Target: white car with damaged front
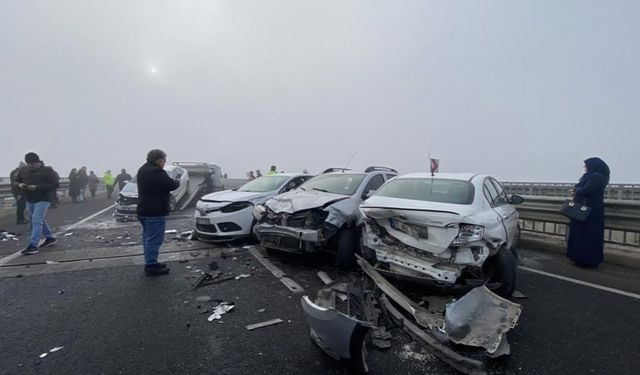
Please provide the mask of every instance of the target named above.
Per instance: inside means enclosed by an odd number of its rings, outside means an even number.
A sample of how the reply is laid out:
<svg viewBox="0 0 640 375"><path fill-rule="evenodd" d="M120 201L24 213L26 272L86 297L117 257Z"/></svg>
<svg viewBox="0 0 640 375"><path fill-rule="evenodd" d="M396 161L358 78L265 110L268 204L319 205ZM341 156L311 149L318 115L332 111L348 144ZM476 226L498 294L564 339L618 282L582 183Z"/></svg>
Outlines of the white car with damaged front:
<svg viewBox="0 0 640 375"><path fill-rule="evenodd" d="M501 295L510 295L515 289L517 260L514 250L519 236L518 213L513 205L523 202L523 198L515 195L508 197L496 179L486 175L462 174L438 174L416 173L401 176L387 183L360 206L364 221L362 240L363 252L368 259L376 263L381 272L403 279L414 281L432 281L441 286L463 289L485 283Z"/></svg>
<svg viewBox="0 0 640 375"><path fill-rule="evenodd" d="M253 180L236 189L217 192L205 195L197 203L194 215L195 227L195 234L198 239L213 241L227 241L252 235L254 222L253 211L255 205L262 204L275 195L294 189L314 176L306 174L288 173L260 177Z"/></svg>

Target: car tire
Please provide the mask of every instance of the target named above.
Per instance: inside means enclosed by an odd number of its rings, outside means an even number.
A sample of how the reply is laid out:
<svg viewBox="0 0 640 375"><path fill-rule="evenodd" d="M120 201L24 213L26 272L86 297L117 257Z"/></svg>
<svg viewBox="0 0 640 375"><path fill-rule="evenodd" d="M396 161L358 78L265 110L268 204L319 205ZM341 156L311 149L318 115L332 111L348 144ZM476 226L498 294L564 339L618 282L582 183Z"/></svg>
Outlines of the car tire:
<svg viewBox="0 0 640 375"><path fill-rule="evenodd" d="M336 266L344 269L352 267L355 259L354 255L355 247L355 232L352 228L348 227L344 227L338 234L337 252L336 261Z"/></svg>
<svg viewBox="0 0 640 375"><path fill-rule="evenodd" d="M518 268L517 270L518 260L512 251L502 247L496 254L488 259L487 260L486 264L491 272L491 279L487 281L490 283L497 283L500 285L492 291L497 294L508 299L516 289L518 278Z"/></svg>
<svg viewBox="0 0 640 375"><path fill-rule="evenodd" d="M176 207L176 201L174 196L172 194L170 197L169 207L169 211L171 212L175 211Z"/></svg>

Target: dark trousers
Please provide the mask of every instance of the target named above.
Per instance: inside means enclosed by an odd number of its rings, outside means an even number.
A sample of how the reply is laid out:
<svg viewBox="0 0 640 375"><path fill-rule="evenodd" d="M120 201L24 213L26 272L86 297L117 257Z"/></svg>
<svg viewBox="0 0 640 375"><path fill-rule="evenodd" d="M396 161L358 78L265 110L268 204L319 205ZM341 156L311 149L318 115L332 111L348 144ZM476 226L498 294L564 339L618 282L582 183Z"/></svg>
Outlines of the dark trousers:
<svg viewBox="0 0 640 375"><path fill-rule="evenodd" d="M94 199L96 194L96 188L90 188L90 192L92 199Z"/></svg>
<svg viewBox="0 0 640 375"><path fill-rule="evenodd" d="M107 198L110 199L112 198L112 194L114 190L114 185L106 185L107 194Z"/></svg>
<svg viewBox="0 0 640 375"><path fill-rule="evenodd" d="M16 211L16 218L17 222L21 222L26 220L24 214L26 207L26 201L23 195L15 195L16 205L17 206Z"/></svg>

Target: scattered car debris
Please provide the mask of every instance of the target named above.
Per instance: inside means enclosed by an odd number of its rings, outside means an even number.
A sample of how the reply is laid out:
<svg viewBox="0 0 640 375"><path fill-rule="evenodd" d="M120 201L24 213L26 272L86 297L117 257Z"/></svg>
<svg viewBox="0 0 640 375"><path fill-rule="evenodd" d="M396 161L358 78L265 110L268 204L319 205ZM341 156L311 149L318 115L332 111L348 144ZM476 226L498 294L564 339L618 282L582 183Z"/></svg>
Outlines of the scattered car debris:
<svg viewBox="0 0 640 375"><path fill-rule="evenodd" d="M203 273L194 283L192 287L197 288L218 283L230 280L234 280L236 276L231 276L220 278L221 272L219 271L215 271L212 273Z"/></svg>
<svg viewBox="0 0 640 375"><path fill-rule="evenodd" d="M64 290L59 290L57 293L61 295L65 293Z"/></svg>
<svg viewBox="0 0 640 375"><path fill-rule="evenodd" d="M213 310L213 314L212 314L208 317L208 321L211 322L214 320L218 320L222 318L222 316L232 310L235 306L236 305L232 302L222 302Z"/></svg>
<svg viewBox="0 0 640 375"><path fill-rule="evenodd" d="M48 260L44 262L47 264L59 264L59 262L55 261L50 261Z"/></svg>
<svg viewBox="0 0 640 375"><path fill-rule="evenodd" d="M19 233L11 232L3 230L0 230L0 241L5 242L9 241L10 240L18 241L19 239Z"/></svg>
<svg viewBox="0 0 640 375"><path fill-rule="evenodd" d="M262 313L266 311L266 309L264 308L260 308L262 309L257 310L257 312Z"/></svg>
<svg viewBox="0 0 640 375"><path fill-rule="evenodd" d="M168 234L177 234L177 230L175 229L171 229L169 230L165 230L165 232L163 233Z"/></svg>
<svg viewBox="0 0 640 375"><path fill-rule="evenodd" d="M527 296L522 293L518 290L516 290L512 293L511 297L515 299L527 299Z"/></svg>
<svg viewBox="0 0 640 375"><path fill-rule="evenodd" d="M209 296L200 296L196 298L196 301L201 302L209 302L212 298Z"/></svg>
<svg viewBox="0 0 640 375"><path fill-rule="evenodd" d="M65 236L69 236L74 235L74 232L68 232L63 235Z"/></svg>
<svg viewBox="0 0 640 375"><path fill-rule="evenodd" d="M136 241L130 241L132 242L126 242L120 244L123 246L134 246L140 244Z"/></svg>
<svg viewBox="0 0 640 375"><path fill-rule="evenodd" d="M41 359L46 357L48 354L47 352L43 353L39 356L40 359L41 357Z"/></svg>
<svg viewBox="0 0 640 375"><path fill-rule="evenodd" d="M64 348L63 347L63 346L59 347L55 347L50 350L50 353L53 353L58 351Z"/></svg>
<svg viewBox="0 0 640 375"><path fill-rule="evenodd" d="M241 274L234 277L236 278L234 279L239 280L243 278L247 278L251 276L252 275L246 274Z"/></svg>
<svg viewBox="0 0 640 375"><path fill-rule="evenodd" d="M276 318L277 319L272 319L267 321L248 325L247 324L246 329L250 331L261 328L279 324L284 322L283 321L282 319Z"/></svg>

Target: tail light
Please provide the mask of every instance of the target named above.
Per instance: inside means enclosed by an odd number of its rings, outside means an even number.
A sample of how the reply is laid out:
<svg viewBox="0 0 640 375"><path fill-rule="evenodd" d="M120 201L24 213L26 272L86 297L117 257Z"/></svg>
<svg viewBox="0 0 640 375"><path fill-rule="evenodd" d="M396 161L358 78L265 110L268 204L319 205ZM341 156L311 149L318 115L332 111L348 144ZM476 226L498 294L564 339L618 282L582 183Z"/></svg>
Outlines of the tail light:
<svg viewBox="0 0 640 375"><path fill-rule="evenodd" d="M456 247L464 246L472 242L482 240L484 235L484 228L483 226L468 224L460 224L459 229L459 233L456 238L452 241L451 246Z"/></svg>

